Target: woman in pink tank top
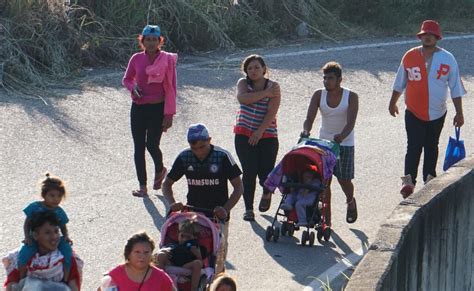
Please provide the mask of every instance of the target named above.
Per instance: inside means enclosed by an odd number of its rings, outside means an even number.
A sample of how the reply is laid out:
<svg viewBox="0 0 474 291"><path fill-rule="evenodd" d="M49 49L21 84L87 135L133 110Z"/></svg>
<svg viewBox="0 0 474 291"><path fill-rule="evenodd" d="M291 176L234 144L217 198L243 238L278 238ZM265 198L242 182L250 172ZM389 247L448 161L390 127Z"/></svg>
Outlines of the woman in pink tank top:
<svg viewBox="0 0 474 291"><path fill-rule="evenodd" d="M129 238L124 250L125 263L118 266L109 271L107 275L102 280L99 290L106 291L127 291L131 290L146 291L168 291L175 290L172 280L165 272L157 268L151 264L152 253L155 247L155 243L147 233L138 233Z"/></svg>

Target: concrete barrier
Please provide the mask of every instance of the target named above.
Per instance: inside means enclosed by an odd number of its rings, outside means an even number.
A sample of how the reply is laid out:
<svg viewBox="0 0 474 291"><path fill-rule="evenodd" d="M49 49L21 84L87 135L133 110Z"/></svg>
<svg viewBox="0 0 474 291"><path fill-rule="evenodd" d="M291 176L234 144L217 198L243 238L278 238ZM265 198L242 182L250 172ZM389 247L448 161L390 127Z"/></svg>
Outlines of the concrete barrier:
<svg viewBox="0 0 474 291"><path fill-rule="evenodd" d="M359 264L351 277L345 290L474 290L474 154L468 158L460 162L441 175L434 179L409 198L399 204L381 227L374 242L370 247L368 252Z"/></svg>

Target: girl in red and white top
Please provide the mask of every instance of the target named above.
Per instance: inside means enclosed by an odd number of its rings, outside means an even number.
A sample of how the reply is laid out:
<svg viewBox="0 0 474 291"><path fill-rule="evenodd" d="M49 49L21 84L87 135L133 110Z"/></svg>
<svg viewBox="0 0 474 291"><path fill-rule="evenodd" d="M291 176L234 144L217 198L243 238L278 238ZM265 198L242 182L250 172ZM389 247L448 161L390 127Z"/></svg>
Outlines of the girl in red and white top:
<svg viewBox="0 0 474 291"><path fill-rule="evenodd" d="M139 44L143 51L133 55L129 61L127 69L123 78L123 85L129 90L132 101L131 114L131 126L134 145L134 159L139 185L139 189L132 192L135 197L147 197L147 178L145 156L145 147L154 160L155 174L153 189L157 190L161 188L161 184L167 171L163 164L162 152L159 147L162 133L172 126L173 116L176 112L176 69L177 55L160 50L164 43L164 38L161 34L160 26L155 25L146 25L138 39Z"/></svg>
<svg viewBox="0 0 474 291"><path fill-rule="evenodd" d="M263 185L268 175L275 165L279 145L277 131L276 116L280 103L281 95L279 83L268 79L268 69L262 57L258 55L249 55L242 63L241 68L246 77L240 79L237 83L237 99L240 104L239 110L237 113L236 124L234 128L235 138L235 148L243 169L244 200L246 209L243 219L249 221L254 221L253 203L256 184L256 178L259 177L259 184L263 187L263 192L259 207L260 212L267 211L270 206L272 193Z"/></svg>

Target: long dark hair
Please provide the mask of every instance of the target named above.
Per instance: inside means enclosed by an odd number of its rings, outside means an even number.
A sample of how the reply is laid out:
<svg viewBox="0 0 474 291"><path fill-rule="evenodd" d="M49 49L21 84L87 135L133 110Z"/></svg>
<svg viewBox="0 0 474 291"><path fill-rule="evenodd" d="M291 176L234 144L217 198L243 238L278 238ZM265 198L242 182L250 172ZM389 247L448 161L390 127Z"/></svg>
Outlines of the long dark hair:
<svg viewBox="0 0 474 291"><path fill-rule="evenodd" d="M243 61L241 65L241 69L243 73L247 76L247 80L249 80L248 76L247 71L248 66L252 61L257 60L264 69L264 77L268 78L269 73L268 72L268 68L263 59L262 56L256 54L252 54L252 55L247 56Z"/></svg>

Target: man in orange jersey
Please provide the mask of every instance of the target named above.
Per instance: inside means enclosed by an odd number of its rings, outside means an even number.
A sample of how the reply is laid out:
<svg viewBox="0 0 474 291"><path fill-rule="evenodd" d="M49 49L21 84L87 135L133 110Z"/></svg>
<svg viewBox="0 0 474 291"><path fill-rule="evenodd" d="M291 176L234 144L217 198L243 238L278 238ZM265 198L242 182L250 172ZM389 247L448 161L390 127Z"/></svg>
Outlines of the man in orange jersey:
<svg viewBox="0 0 474 291"><path fill-rule="evenodd" d="M464 123L461 97L467 93L461 81L458 65L453 55L449 52L437 46L437 42L442 38L441 30L437 21L427 20L422 23L421 29L417 36L421 41L422 45L411 49L405 53L400 64L393 87L393 91L389 105L389 112L394 117L399 114L397 102L403 91L405 91L405 101L406 105L405 118L405 126L407 134L407 152L405 158L405 166L400 194L405 198L413 193L416 182L418 167L422 151L424 151L423 179L425 183L436 176L436 166L438 155L438 145L447 110L447 93L449 88L456 113L453 122L454 127L461 127Z"/></svg>

